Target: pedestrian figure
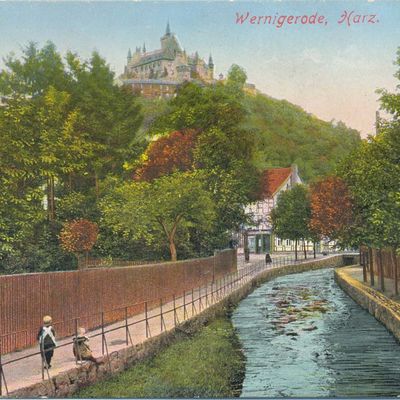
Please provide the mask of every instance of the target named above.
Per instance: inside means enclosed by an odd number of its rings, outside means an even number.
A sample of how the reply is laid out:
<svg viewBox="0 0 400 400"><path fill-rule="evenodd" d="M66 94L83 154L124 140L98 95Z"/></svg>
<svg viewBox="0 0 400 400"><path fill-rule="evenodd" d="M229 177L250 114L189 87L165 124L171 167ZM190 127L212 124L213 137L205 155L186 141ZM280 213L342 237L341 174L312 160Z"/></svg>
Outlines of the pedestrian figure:
<svg viewBox="0 0 400 400"><path fill-rule="evenodd" d="M55 331L52 325L52 320L51 316L47 315L43 317L43 325L38 332L37 339L39 343L43 362L46 369L51 368L51 360L54 353L54 349L57 345L55 337Z"/></svg>
<svg viewBox="0 0 400 400"><path fill-rule="evenodd" d="M78 361L91 361L97 364L101 364L103 362L96 359L93 355L89 345L89 337L85 336L86 330L81 326L78 330L78 334L73 340L74 343L73 348L73 353Z"/></svg>
<svg viewBox="0 0 400 400"><path fill-rule="evenodd" d="M266 253L265 259L265 263L267 264L272 263L272 261L271 257L269 253Z"/></svg>

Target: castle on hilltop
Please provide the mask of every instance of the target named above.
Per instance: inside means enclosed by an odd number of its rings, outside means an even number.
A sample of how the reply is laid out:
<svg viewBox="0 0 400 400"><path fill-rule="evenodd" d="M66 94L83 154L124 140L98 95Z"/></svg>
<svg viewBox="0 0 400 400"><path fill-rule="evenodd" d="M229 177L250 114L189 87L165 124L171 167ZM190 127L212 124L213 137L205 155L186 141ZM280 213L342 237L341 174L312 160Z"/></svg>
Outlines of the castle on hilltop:
<svg viewBox="0 0 400 400"><path fill-rule="evenodd" d="M178 85L186 81L197 81L201 83L210 83L214 82L214 66L211 54L207 63L196 53L192 55L188 55L185 50L181 47L174 33L171 32L170 27L168 22L165 34L161 38L161 49L148 52L145 46L136 48L134 53L129 49L124 73L121 78L124 85L129 86L136 92L146 97L168 97L174 94Z"/></svg>

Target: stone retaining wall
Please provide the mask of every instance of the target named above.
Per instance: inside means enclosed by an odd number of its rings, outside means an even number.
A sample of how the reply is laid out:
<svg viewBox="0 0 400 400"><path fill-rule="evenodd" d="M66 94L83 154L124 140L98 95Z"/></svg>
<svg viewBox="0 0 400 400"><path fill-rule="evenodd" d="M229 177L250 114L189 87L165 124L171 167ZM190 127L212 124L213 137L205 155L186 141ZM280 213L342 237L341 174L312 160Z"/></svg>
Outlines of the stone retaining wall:
<svg viewBox="0 0 400 400"><path fill-rule="evenodd" d="M68 397L80 388L101 380L113 373L118 373L132 366L137 362L153 356L165 347L178 340L183 336L197 332L206 324L219 316L224 315L255 289L265 282L280 276L328 267L337 267L343 265L343 256L336 256L327 259L311 261L307 263L285 266L266 270L219 302L190 319L184 322L176 328L147 340L143 343L135 346L126 348L110 354L110 361L100 365L88 363L55 376L49 381L45 381L10 393L9 397L27 398L47 396L52 397Z"/></svg>
<svg viewBox="0 0 400 400"><path fill-rule="evenodd" d="M400 305L386 297L385 295L354 278L349 273L350 267L346 267L335 270L335 280L340 287L358 304L365 309L379 321L395 336L397 340L400 340Z"/></svg>

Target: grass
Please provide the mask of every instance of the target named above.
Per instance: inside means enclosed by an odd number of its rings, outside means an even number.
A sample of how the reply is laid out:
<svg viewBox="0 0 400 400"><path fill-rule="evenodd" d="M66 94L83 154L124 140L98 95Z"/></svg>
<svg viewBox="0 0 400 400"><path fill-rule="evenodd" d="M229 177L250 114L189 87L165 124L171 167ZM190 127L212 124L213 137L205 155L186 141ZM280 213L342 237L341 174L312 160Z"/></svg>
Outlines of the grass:
<svg viewBox="0 0 400 400"><path fill-rule="evenodd" d="M215 320L191 337L186 337L174 343L152 358L136 364L131 368L109 379L83 389L76 393L74 397L86 398L99 397L152 397L234 397L239 395L244 371L244 357L230 319L226 317Z"/></svg>

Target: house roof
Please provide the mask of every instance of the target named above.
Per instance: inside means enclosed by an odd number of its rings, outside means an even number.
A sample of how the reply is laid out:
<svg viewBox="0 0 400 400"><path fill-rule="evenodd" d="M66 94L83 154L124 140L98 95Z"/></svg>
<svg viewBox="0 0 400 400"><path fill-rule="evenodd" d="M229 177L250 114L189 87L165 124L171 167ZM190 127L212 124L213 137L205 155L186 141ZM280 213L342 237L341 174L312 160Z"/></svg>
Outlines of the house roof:
<svg viewBox="0 0 400 400"><path fill-rule="evenodd" d="M271 198L277 191L287 179L288 179L292 172L292 168L278 168L268 169L263 172L261 180L262 194L267 198Z"/></svg>

